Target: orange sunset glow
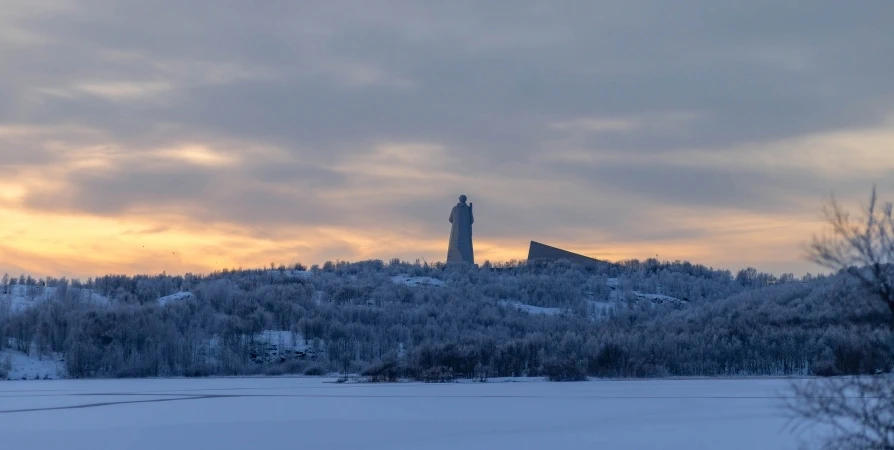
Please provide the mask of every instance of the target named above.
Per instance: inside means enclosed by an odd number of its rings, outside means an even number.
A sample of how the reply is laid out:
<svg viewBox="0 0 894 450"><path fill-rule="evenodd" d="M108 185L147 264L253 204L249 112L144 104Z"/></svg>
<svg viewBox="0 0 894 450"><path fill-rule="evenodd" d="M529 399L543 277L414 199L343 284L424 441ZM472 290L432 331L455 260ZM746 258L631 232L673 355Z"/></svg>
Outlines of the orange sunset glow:
<svg viewBox="0 0 894 450"><path fill-rule="evenodd" d="M642 38L613 20L576 21L572 12L529 28L514 23L469 21L471 11L422 7L397 12L384 1L346 9L328 5L278 6L252 11L254 21L233 10L208 19L222 22L198 36L188 22L175 20L182 6L117 15L114 10L95 11L77 2L12 2L0 7L0 104L0 273L84 277L113 273L205 273L226 268L363 259L445 260L450 226L446 219L458 195L467 194L476 207L475 249L478 261L524 259L531 239L601 258L683 260L734 270L749 266L773 272L813 273L821 269L804 260L803 247L823 226L822 205L833 195L851 206L865 202L874 184L884 200L894 195L894 96L887 67L874 56L878 40L852 37L857 48L827 45L810 27L762 31L779 39L766 41L693 22L686 36ZM600 46L603 34L615 36L616 47ZM645 53L655 56L634 62L629 55Z"/></svg>

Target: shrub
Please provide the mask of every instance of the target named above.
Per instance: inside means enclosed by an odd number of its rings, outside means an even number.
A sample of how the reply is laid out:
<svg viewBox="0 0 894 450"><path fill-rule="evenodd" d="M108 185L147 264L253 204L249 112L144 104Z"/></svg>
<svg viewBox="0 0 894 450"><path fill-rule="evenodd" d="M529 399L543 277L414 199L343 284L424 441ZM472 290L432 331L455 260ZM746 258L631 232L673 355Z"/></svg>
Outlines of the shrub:
<svg viewBox="0 0 894 450"><path fill-rule="evenodd" d="M313 365L304 370L304 375L309 376L322 376L327 374L327 372L322 366L318 365Z"/></svg>
<svg viewBox="0 0 894 450"><path fill-rule="evenodd" d="M617 344L610 343L602 346L595 359L591 361L591 372L601 376L605 376L609 377L616 376L624 376L626 373L626 368L629 358L627 352Z"/></svg>
<svg viewBox="0 0 894 450"><path fill-rule="evenodd" d="M587 380L586 370L580 362L572 358L550 358L543 363L543 372L549 381L558 382L583 381Z"/></svg>
<svg viewBox="0 0 894 450"><path fill-rule="evenodd" d="M281 369L282 373L287 374L300 374L305 372L308 367L306 362L298 359L290 359L285 362L278 365Z"/></svg>
<svg viewBox="0 0 894 450"><path fill-rule="evenodd" d="M822 377L829 377L838 376L839 374L838 370L836 369L834 361L826 360L825 359L816 362L813 364L812 371L814 375Z"/></svg>
<svg viewBox="0 0 894 450"><path fill-rule="evenodd" d="M362 376L367 377L368 382L398 382L405 372L405 369L399 366L397 362L393 361L385 361L371 366L361 372Z"/></svg>
<svg viewBox="0 0 894 450"><path fill-rule="evenodd" d="M194 364L187 367L183 370L183 376L192 378L197 377L205 377L213 375L215 373L215 369L212 365L205 363L197 363L199 364Z"/></svg>
<svg viewBox="0 0 894 450"><path fill-rule="evenodd" d="M442 383L455 381L456 377L453 370L451 368L442 366L435 366L422 371L417 377L418 380L428 383Z"/></svg>

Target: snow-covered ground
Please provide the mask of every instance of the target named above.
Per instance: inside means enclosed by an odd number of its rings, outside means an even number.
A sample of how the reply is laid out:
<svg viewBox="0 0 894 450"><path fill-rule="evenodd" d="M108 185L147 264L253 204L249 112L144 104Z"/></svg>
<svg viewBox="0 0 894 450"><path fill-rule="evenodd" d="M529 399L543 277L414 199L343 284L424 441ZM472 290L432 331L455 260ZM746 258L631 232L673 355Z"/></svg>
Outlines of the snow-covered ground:
<svg viewBox="0 0 894 450"><path fill-rule="evenodd" d="M30 355L11 349L0 351L0 366L8 369L7 377L9 380L34 379L57 379L62 378L65 374L65 363L61 361L59 356L52 357L46 356L41 357Z"/></svg>
<svg viewBox="0 0 894 450"><path fill-rule="evenodd" d="M500 301L499 304L506 307L514 308L522 312L530 314L534 314L554 316L556 315L569 314L568 310L560 308L543 307L525 304L517 301Z"/></svg>
<svg viewBox="0 0 894 450"><path fill-rule="evenodd" d="M647 300L653 303L684 303L684 300L666 295L655 293L646 293L638 291L630 291L638 300ZM610 278L606 280L606 285L610 287L612 290L610 297L611 300L616 301L620 300L624 298L624 292L621 288L621 280L618 278Z"/></svg>
<svg viewBox="0 0 894 450"><path fill-rule="evenodd" d="M17 285L8 286L9 293L5 294L0 294L0 309L5 309L8 307L9 311L16 313L21 312L42 302L52 298L57 295L57 288L53 287ZM71 293L81 301L103 306L108 306L111 302L107 297L88 289L84 289L68 288Z"/></svg>
<svg viewBox="0 0 894 450"><path fill-rule="evenodd" d="M445 282L435 278L418 276L420 277L415 277L407 275L398 275L391 278L395 284L403 284L409 286L421 286L425 285L432 286L441 287L445 286Z"/></svg>
<svg viewBox="0 0 894 450"><path fill-rule="evenodd" d="M303 337L299 334L286 330L265 330L255 335L255 340L264 344L277 346L281 350L287 351L303 349L305 348Z"/></svg>
<svg viewBox="0 0 894 450"><path fill-rule="evenodd" d="M271 359L285 357L289 355L310 355L314 353L307 344L302 335L285 330L265 330L254 336L255 342L259 344L263 348L259 348Z"/></svg>
<svg viewBox="0 0 894 450"><path fill-rule="evenodd" d="M174 294L158 298L158 302L160 306L164 306L169 303L183 301L188 299L193 298L194 295L190 292L179 292Z"/></svg>
<svg viewBox="0 0 894 450"><path fill-rule="evenodd" d="M595 319L604 318L608 316L613 312L617 310L618 304L617 302L606 302L598 301L590 299L588 302L591 313L591 317Z"/></svg>
<svg viewBox="0 0 894 450"><path fill-rule="evenodd" d="M679 299L674 297L661 294L650 294L634 291L634 295L636 295L638 299L645 300L649 300L654 303L679 303L683 301Z"/></svg>
<svg viewBox="0 0 894 450"><path fill-rule="evenodd" d="M132 449L141 450L288 448L391 450L410 449L639 449L726 449L796 449L803 436L789 433L776 395L788 386L785 380L695 380L595 381L579 383L549 383L540 381L443 384L339 385L320 379L268 378L235 379L73 380L8 382L0 384L0 432L3 448L22 450Z"/></svg>

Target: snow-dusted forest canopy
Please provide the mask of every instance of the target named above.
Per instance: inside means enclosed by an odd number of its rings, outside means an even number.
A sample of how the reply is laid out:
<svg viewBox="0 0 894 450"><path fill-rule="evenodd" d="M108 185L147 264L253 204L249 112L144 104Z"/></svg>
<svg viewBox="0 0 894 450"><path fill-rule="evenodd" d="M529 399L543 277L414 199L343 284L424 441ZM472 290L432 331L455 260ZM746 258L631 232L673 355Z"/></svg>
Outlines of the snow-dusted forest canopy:
<svg viewBox="0 0 894 450"><path fill-rule="evenodd" d="M521 262L485 264L480 268L373 261L245 270L231 270L206 275L108 276L82 281L4 277L0 292L0 351L63 361L68 377L209 376L213 375L361 373L376 381L403 378L435 380L505 376L547 376L551 378L699 376L874 373L891 369L894 340L885 323L890 313L863 300L859 287L845 276L775 276L749 268L736 274L684 262L631 261L586 268L563 261L538 265Z"/></svg>

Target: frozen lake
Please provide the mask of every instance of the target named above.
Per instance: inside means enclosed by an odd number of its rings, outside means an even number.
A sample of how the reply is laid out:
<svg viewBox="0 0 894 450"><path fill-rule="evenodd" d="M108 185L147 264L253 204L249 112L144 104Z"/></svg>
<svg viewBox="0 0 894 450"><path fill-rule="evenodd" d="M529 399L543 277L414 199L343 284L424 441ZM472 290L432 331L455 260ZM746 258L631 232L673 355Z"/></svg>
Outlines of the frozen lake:
<svg viewBox="0 0 894 450"><path fill-rule="evenodd" d="M770 379L746 380L680 380L594 381L579 383L550 383L538 381L443 384L333 384L321 379L269 378L215 379L0 381L0 448L15 450L134 449L138 450L215 449L464 449L796 449L804 437L789 433L777 394L784 393L789 381Z"/></svg>

